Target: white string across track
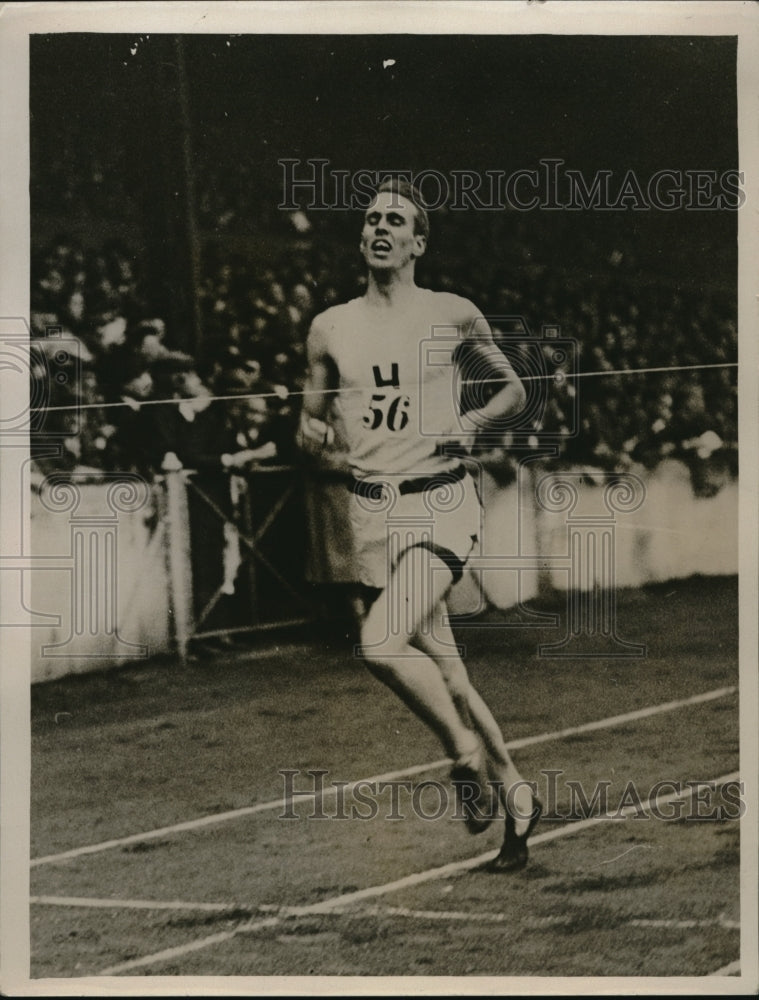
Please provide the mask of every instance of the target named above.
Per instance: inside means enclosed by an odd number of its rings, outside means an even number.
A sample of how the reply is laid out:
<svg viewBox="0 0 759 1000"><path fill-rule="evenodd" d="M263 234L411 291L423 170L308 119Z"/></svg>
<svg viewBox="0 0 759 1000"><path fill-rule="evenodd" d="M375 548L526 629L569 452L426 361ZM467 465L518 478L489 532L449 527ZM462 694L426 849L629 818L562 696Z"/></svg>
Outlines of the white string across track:
<svg viewBox="0 0 759 1000"><path fill-rule="evenodd" d="M607 370L579 372L564 372L560 370L550 374L519 376L522 382L542 381L565 382L580 378L591 378L617 376L642 375L737 368L739 362L724 362L718 363ZM313 389L259 392L245 394L215 395L210 398L214 401L222 401L260 399L278 399L282 401L287 399L350 392L367 392L367 387L353 387L348 389ZM31 407L29 413L42 412L46 413L118 408L133 405L123 401L103 402ZM198 397L151 399L139 401L139 407L157 405L176 405L186 402L194 402ZM505 382L504 375L495 378L485 379L468 379L460 381L462 385L482 385Z"/></svg>

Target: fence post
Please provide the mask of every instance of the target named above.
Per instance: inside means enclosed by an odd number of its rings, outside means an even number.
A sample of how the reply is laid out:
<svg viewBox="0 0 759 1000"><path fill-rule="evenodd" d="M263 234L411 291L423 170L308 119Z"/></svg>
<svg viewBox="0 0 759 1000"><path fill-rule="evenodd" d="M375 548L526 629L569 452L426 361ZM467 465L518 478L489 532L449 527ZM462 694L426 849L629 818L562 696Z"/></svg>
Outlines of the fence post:
<svg viewBox="0 0 759 1000"><path fill-rule="evenodd" d="M553 594L552 571L550 555L546 541L546 531L545 508L537 501L539 477L544 474L544 470L535 459L524 462L520 469L526 468L528 473L525 484L520 475L518 479L520 511L522 504L529 504L533 509L535 537L535 551L537 559L537 597L546 598Z"/></svg>
<svg viewBox="0 0 759 1000"><path fill-rule="evenodd" d="M188 644L193 631L193 592L189 518L186 486L182 465L174 454L170 452L164 458L162 469L164 476L165 502L166 549L170 590L170 611L173 621L173 631L178 653L183 664L187 661Z"/></svg>
<svg viewBox="0 0 759 1000"><path fill-rule="evenodd" d="M238 510L239 526L244 537L253 538L255 534L253 515L252 495L254 490L254 472L250 471L245 478L245 488L241 496ZM260 624L259 594L258 589L258 578L255 552L249 550L245 564L248 578L250 622L251 626Z"/></svg>

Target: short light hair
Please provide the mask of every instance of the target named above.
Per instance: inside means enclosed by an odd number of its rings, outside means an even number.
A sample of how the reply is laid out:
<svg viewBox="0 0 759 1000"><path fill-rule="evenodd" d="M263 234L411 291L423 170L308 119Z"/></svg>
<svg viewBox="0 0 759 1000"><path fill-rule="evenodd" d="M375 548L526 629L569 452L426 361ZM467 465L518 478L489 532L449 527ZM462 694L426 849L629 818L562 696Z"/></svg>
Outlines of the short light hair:
<svg viewBox="0 0 759 1000"><path fill-rule="evenodd" d="M429 217L419 190L404 178L388 177L380 183L376 191L377 196L381 193L392 193L409 202L413 205L415 210L414 229L415 235L422 235L428 240L430 230Z"/></svg>

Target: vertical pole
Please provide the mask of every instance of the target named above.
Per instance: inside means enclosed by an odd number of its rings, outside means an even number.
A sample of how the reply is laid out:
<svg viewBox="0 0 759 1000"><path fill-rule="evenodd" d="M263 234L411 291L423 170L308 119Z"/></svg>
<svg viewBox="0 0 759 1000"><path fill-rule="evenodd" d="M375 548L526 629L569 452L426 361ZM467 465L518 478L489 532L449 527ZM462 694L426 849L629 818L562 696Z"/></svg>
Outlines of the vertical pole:
<svg viewBox="0 0 759 1000"><path fill-rule="evenodd" d="M250 599L250 624L254 625L260 622L260 614L256 558L255 552L249 549L247 558ZM243 497L240 513L242 521L242 532L249 538L254 538L254 521L252 500L253 486L255 479L255 472L249 472L246 477L246 487Z"/></svg>
<svg viewBox="0 0 759 1000"><path fill-rule="evenodd" d="M170 594L170 611L172 615L175 642L182 664L186 663L188 646L193 630L193 597L189 515L186 486L181 466L177 467L171 460L171 456L167 454L163 464L165 495L166 550L168 563Z"/></svg>
<svg viewBox="0 0 759 1000"><path fill-rule="evenodd" d="M174 41L176 58L181 136L182 171L184 194L184 224L189 262L188 289L191 310L192 352L197 355L202 345L202 322L199 299L200 273L200 242L195 211L196 202L189 87L188 88L184 45L184 39L177 37Z"/></svg>
<svg viewBox="0 0 759 1000"><path fill-rule="evenodd" d="M537 588L538 596L543 598L551 596L554 592L554 588L551 565L551 552L547 537L547 525L542 505L536 501L539 475L544 467L539 465L540 459L531 459L520 466L520 471L526 467L528 472L527 483L522 490L523 479L521 475L517 478L520 489L519 503L531 506L533 513L533 520L535 535L535 548L538 561Z"/></svg>

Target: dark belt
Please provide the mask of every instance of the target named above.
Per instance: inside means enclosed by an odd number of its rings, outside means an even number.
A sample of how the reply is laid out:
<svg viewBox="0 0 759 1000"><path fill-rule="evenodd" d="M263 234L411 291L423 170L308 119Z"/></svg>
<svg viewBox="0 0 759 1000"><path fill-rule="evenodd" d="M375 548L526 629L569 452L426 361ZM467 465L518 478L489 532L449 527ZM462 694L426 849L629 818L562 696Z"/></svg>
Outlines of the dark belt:
<svg viewBox="0 0 759 1000"><path fill-rule="evenodd" d="M423 492L462 480L467 474L466 466L462 464L451 470L424 477L418 477L401 481L397 488L401 495ZM373 481L353 479L347 486L354 494L373 500L381 500L383 487L388 484L381 481Z"/></svg>

